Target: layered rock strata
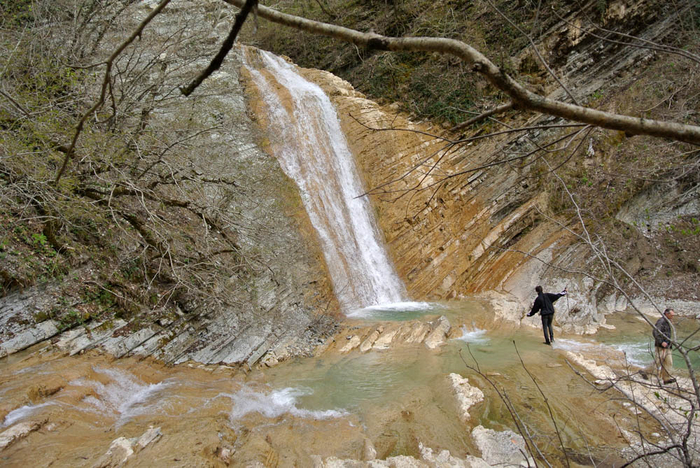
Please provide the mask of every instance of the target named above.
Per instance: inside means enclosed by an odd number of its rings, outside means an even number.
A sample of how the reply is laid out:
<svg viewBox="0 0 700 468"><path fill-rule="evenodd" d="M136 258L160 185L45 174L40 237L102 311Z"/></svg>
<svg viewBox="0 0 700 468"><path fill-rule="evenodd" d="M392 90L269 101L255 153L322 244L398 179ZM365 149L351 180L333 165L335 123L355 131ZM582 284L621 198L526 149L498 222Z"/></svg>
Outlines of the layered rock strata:
<svg viewBox="0 0 700 468"><path fill-rule="evenodd" d="M361 325L351 325L340 328L335 336L322 347L318 349L316 354L335 351L344 354L354 352L366 353L373 351L381 351L390 348L420 344L430 350L437 350L446 343L448 339L454 337L452 333L454 329L446 317L442 316L427 322L416 320L397 323L393 322L381 323L373 326ZM267 355L261 363L269 365L276 363L276 359L271 363L267 361Z"/></svg>

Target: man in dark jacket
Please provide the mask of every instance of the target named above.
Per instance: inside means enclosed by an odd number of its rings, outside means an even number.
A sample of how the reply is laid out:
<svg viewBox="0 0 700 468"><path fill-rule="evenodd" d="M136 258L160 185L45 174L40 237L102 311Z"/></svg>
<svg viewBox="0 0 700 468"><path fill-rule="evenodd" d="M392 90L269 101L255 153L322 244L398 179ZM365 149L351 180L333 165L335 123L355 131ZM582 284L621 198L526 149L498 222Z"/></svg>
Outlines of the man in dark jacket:
<svg viewBox="0 0 700 468"><path fill-rule="evenodd" d="M538 295L534 302L531 312L526 315L530 317L539 312L540 312L545 341L545 344L550 345L554 342L552 324L554 313L554 303L561 297L567 294L566 287L560 294L548 293L543 293L543 290L541 286L537 286L535 289Z"/></svg>
<svg viewBox="0 0 700 468"><path fill-rule="evenodd" d="M672 333L671 320L675 316L675 311L669 308L665 310L661 318L655 323L655 327L653 331L653 335L655 343L655 359L654 364L655 370L661 381L665 384L673 383L677 380L671 376L669 372L673 365L672 359L671 344Z"/></svg>

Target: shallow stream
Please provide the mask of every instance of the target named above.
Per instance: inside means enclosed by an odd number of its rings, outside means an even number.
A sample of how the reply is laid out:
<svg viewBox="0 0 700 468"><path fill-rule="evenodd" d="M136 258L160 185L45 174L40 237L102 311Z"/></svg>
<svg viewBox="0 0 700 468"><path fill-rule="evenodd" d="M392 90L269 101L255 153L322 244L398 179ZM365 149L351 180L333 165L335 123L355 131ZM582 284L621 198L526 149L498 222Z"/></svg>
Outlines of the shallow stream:
<svg viewBox="0 0 700 468"><path fill-rule="evenodd" d="M92 353L74 357L62 357L45 345L0 360L0 431L23 421L39 421L43 427L0 453L0 465L11 466L92 466L117 437L139 437L151 426L160 427L164 437L129 465L141 466L214 466L222 462L217 454L227 446L234 452L234 466L243 466L254 461L280 466L310 466L314 455L360 459L367 439L376 449L378 458L399 455L419 456L419 443L436 450L449 450L454 456L479 455L468 432L479 424L496 430L515 429L514 416L526 425L532 437L555 464L564 461L554 426L558 428L570 459L580 465L611 464L625 444L616 425L632 424L634 415L610 393L600 393L575 374L564 360L569 349L599 360L620 359L615 347L628 349L628 362L643 364L651 358L643 349L649 341L645 326L635 318L621 315L615 318L616 330L604 330L594 339L569 336L558 337L553 348L543 345L539 330L493 323L489 309L474 300L426 307L399 306L389 310L366 311L363 318L354 318L357 327L391 319L429 319L439 313L461 330L438 351L430 351L422 345L408 345L363 354L356 350L346 355L329 352L319 357L293 360L265 370L244 371L222 366L183 365L170 368L149 359L130 358L118 360ZM466 377L486 394L486 400L472 408L470 421L460 420L448 375L452 372ZM697 325L694 320L679 324L679 336ZM509 400L518 413L512 416L502 399Z"/></svg>

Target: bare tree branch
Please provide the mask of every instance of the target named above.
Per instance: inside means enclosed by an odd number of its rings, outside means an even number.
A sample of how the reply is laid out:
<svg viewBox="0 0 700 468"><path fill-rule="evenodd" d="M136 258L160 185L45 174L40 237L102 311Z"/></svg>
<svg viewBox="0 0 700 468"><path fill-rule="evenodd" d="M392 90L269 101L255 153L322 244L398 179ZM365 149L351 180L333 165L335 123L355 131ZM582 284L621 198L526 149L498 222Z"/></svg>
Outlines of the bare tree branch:
<svg viewBox="0 0 700 468"><path fill-rule="evenodd" d="M149 23L169 4L171 0L161 0L157 7L146 17L125 41L113 52L105 63L106 67L101 88L100 96L97 102L89 109L84 113L77 125L70 145L65 153L64 159L62 165L57 174L53 184L57 186L75 152L77 142L83 129L84 125L88 118L104 104L107 90L111 83L112 76L111 72L114 62L131 43L141 36L142 32Z"/></svg>
<svg viewBox="0 0 700 468"><path fill-rule="evenodd" d="M550 99L529 91L506 73L475 48L463 42L452 39L429 37L388 37L373 33L364 33L347 28L320 22L282 13L270 8L259 6L260 16L273 22L308 32L334 38L372 49L392 51L434 52L456 56L468 64L472 65L474 71L480 73L495 87L509 95L516 108L535 111L605 128L623 131L630 135L646 135L672 139L700 145L700 127L691 125L635 117L602 111ZM244 7L244 0L224 0L225 2L240 8Z"/></svg>
<svg viewBox="0 0 700 468"><path fill-rule="evenodd" d="M518 433L522 436L526 443L526 448L535 463L535 467L538 466L532 446L544 462L551 468L551 465L546 458L537 445L532 439L525 425L507 395L504 389L500 389L481 369L478 362L474 356L468 343L467 349L475 365L468 364L463 355L460 348L459 355L465 367L476 373L490 384L504 404L512 419L516 426ZM529 459L528 464L529 467Z"/></svg>
<svg viewBox="0 0 700 468"><path fill-rule="evenodd" d="M522 367L530 378L534 384L544 401L556 433L560 444L560 447L564 455L566 461L567 467L570 467L569 457L565 447L550 404L549 403L548 399L532 373L527 368L517 347L515 340L512 341L512 342Z"/></svg>
<svg viewBox="0 0 700 468"><path fill-rule="evenodd" d="M257 5L257 0L246 0L240 11L236 16L235 21L229 34L223 43L220 49L211 61L208 67L205 69L186 87L181 88L182 95L188 96L206 79L214 72L219 69L221 65L233 46L234 42L244 23L248 15Z"/></svg>
<svg viewBox="0 0 700 468"><path fill-rule="evenodd" d="M31 113L27 110L13 98L13 97L2 90L0 90L0 95L4 96L7 100L8 100L19 110L27 117L30 118L32 117Z"/></svg>
<svg viewBox="0 0 700 468"><path fill-rule="evenodd" d="M451 128L449 132L456 132L488 117L506 112L514 108L513 103L507 103L485 112L478 115Z"/></svg>

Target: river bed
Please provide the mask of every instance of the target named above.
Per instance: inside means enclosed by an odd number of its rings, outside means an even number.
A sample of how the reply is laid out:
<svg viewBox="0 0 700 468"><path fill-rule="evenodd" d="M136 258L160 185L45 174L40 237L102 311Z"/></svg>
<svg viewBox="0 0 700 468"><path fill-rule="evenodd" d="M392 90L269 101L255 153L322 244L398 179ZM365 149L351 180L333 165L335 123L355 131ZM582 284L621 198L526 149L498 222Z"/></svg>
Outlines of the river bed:
<svg viewBox="0 0 700 468"><path fill-rule="evenodd" d="M555 465L565 462L555 424L573 466L612 465L627 444L617 425L634 425L636 416L611 391L601 393L574 373L566 361L568 351L579 352L596 359L623 362L617 348L636 349L632 363L645 364L644 343L649 342L645 326L634 317L621 315L615 318L616 329L602 331L595 339L558 335L554 348L543 345L539 330L493 322L486 307L474 300L426 308L423 317L413 310L409 319L430 319L437 311L461 329L440 350L429 350L421 344L400 346L381 351L340 353L329 352L315 358L295 359L272 368L249 371L226 366L205 366L194 363L170 367L150 359L128 358L117 360L93 352L66 358L45 344L0 360L0 416L3 430L21 422L38 421L41 428L0 452L2 466L93 466L117 437L137 438L151 427L159 427L163 436L127 466L223 466L222 450L229 450L232 466L247 466L257 462L267 466L312 466L313 456L361 459L368 443L379 459L401 455L420 457L420 446L449 451L453 456L480 455L469 434L477 424L498 431L517 429L504 398L510 402L533 439ZM472 408L469 420L460 420L448 374L460 374L485 393L485 400ZM380 320L409 318L396 311L353 320L351 328L377 324ZM641 418L639 424L650 433L655 432L652 422ZM679 335L697 324L690 320L679 328Z"/></svg>

